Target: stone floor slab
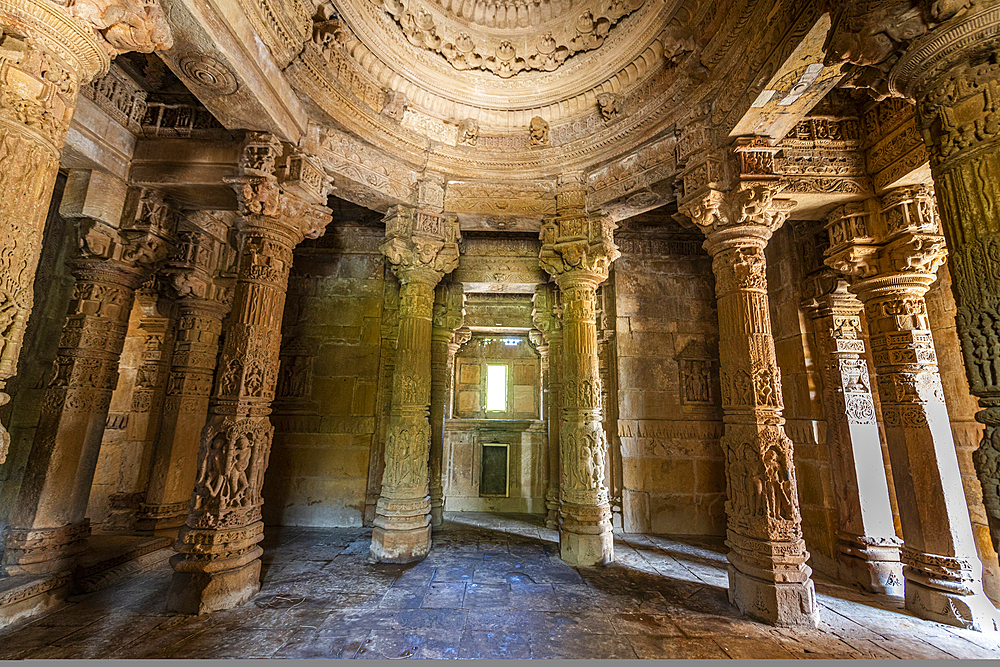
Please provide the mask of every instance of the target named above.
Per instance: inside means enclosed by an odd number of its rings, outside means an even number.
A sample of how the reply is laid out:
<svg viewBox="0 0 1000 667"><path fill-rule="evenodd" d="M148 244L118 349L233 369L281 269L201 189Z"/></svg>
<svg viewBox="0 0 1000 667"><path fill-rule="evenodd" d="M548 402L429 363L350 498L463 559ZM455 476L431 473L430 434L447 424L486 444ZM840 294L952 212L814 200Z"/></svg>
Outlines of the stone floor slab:
<svg viewBox="0 0 1000 667"><path fill-rule="evenodd" d="M817 576L817 597L822 609L819 629L777 629L746 619L727 602L725 548L721 540L618 534L620 561L606 567L572 568L558 559L557 534L542 528L543 517L446 514L446 523L434 533L435 548L425 560L411 565L380 564L369 558L370 531L359 529L266 529L262 592L242 607L198 617L167 613L163 602L173 573L165 563L117 582L113 587L75 597L43 616L0 631L0 659L258 657L295 658L729 658L1000 658L1000 633L977 633L918 619L895 604Z"/></svg>

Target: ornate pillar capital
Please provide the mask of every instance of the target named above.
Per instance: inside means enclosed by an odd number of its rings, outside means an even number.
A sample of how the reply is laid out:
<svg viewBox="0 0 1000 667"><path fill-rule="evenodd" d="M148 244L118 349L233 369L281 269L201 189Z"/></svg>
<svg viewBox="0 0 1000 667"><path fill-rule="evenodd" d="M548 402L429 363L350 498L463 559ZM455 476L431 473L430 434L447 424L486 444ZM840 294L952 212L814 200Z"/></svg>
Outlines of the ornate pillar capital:
<svg viewBox="0 0 1000 667"><path fill-rule="evenodd" d="M944 239L941 235L933 189L926 185L891 189L879 199L847 204L836 209L830 214L826 226L830 240L830 247L826 252L826 265L853 279L852 290L864 300L880 295L909 292L921 297L936 279L936 272L948 256Z"/></svg>
<svg viewBox="0 0 1000 667"><path fill-rule="evenodd" d="M612 262L619 257L620 253L613 239L613 232L616 226L610 218L602 214L588 214L579 208L570 212L547 218L543 222L540 236L542 243L539 259L541 267L555 278L561 289L584 285L594 288L607 279Z"/></svg>
<svg viewBox="0 0 1000 667"><path fill-rule="evenodd" d="M425 212L407 205L398 205L390 208L385 218L386 237L380 246L381 252L388 258L396 275L403 284L415 281L433 287L447 274L457 268L459 259L458 243L460 234L457 216Z"/></svg>
<svg viewBox="0 0 1000 667"><path fill-rule="evenodd" d="M324 205L332 185L317 159L286 146L274 135L261 132L248 132L243 142L238 176L223 179L235 189L238 198L240 218L237 225L240 232L277 233L286 235L292 248L306 238L316 238L322 235L331 219L331 211Z"/></svg>
<svg viewBox="0 0 1000 667"><path fill-rule="evenodd" d="M775 198L787 185L775 180L741 181L735 189L726 192L710 189L682 204L679 211L704 232L707 238L706 248L712 256L728 248L751 246L763 248L773 233L784 223L797 202Z"/></svg>

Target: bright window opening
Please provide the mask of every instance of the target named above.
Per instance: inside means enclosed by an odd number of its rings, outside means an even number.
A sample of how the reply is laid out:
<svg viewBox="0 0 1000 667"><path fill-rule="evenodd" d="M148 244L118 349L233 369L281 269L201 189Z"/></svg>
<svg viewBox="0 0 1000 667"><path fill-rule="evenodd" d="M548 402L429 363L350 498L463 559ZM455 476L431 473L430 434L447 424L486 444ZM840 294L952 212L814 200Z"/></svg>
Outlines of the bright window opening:
<svg viewBox="0 0 1000 667"><path fill-rule="evenodd" d="M507 408L507 365L487 365L487 373L486 410L505 412Z"/></svg>

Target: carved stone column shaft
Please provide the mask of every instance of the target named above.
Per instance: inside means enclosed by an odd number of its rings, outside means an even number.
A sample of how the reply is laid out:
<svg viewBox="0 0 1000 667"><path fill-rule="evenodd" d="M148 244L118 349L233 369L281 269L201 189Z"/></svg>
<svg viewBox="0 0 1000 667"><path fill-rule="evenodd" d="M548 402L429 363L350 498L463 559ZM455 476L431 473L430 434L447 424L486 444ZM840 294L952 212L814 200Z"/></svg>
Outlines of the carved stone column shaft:
<svg viewBox="0 0 1000 667"><path fill-rule="evenodd" d="M979 448L973 455L994 550L1000 549L1000 267L1000 208L1000 128L995 124L1000 110L1000 67L994 60L974 67L966 62L945 72L922 91L917 107L917 115L930 156L943 232L948 244L953 291L957 309L956 322L971 393L978 397L981 410L975 418L986 426Z"/></svg>
<svg viewBox="0 0 1000 667"><path fill-rule="evenodd" d="M66 568L83 547L90 531L86 511L112 394L118 380L118 368L136 288L142 283L143 273L133 265L110 259L77 259L72 262L72 272L77 281L62 335L53 378L46 392L33 447L7 537L4 563L8 574L53 572Z"/></svg>
<svg viewBox="0 0 1000 667"><path fill-rule="evenodd" d="M196 475L198 448L202 428L206 421L225 307L220 302L190 297L178 299L175 346L167 384L162 418L154 449L149 485L138 515L137 529L149 531L182 526L187 515L188 503Z"/></svg>
<svg viewBox="0 0 1000 667"><path fill-rule="evenodd" d="M993 628L997 615L982 589L982 566L975 551L971 525L924 297L947 253L939 229L933 192L925 187L895 189L861 207L837 209L827 225L831 240L826 264L857 277L850 288L864 303L883 419L904 543L902 552L906 607L921 617L970 628Z"/></svg>
<svg viewBox="0 0 1000 667"><path fill-rule="evenodd" d="M231 318L218 364L217 382L209 406L208 422L202 431L197 473L186 525L181 528L171 562L175 572L168 600L168 608L184 613L201 613L240 605L259 591L260 549L257 544L263 537L261 488L269 457L273 430L269 417L277 377L281 322L293 247L299 242L292 230L274 220L253 216L242 219L239 243L241 247L239 273L235 288Z"/></svg>
<svg viewBox="0 0 1000 667"><path fill-rule="evenodd" d="M429 471L430 478L429 487L432 526L440 526L443 520L444 494L443 466L444 448L444 421L450 416L449 399L454 376L455 355L461 344L456 340L460 335L456 330L462 323L464 295L461 284L447 284L438 287L434 308L434 314L431 338L431 369L430 414L431 433Z"/></svg>
<svg viewBox="0 0 1000 667"><path fill-rule="evenodd" d="M732 192L711 191L685 203L680 210L706 233L705 247L713 259L719 320L721 393L725 425L722 442L726 463L727 493L727 537L729 568L729 600L744 613L777 626L815 626L818 621L818 609L802 532L792 442L784 432L783 403L769 311L764 248L772 233L783 223L793 203L773 198L781 189L774 181L743 181Z"/></svg>
<svg viewBox="0 0 1000 667"><path fill-rule="evenodd" d="M590 566L613 561L613 542L607 480L608 441L603 427L602 394L596 323L597 288L608 276L611 264L620 254L613 240L614 224L604 215L585 213L583 181L580 173L561 176L557 200L558 215L543 222L541 237L540 264L556 281L562 297L561 397L562 421L559 436L561 518L560 529L560 558L573 565Z"/></svg>
<svg viewBox="0 0 1000 667"><path fill-rule="evenodd" d="M554 286L547 284L537 286L534 298L533 321L545 340L545 352L543 364L543 381L544 411L543 418L546 422L548 439L547 460L547 475L545 496L546 516L546 527L550 529L558 529L560 521L560 490L561 480L560 457L560 436L562 420L561 374L562 364L562 344L561 309L558 305L558 294Z"/></svg>
<svg viewBox="0 0 1000 667"><path fill-rule="evenodd" d="M431 393L432 324L435 285L458 265L458 229L457 218L417 211L413 207L399 206L390 210L386 218L387 238L380 247L392 264L400 283L398 320L399 326L393 375L391 411L386 433L381 494L377 502L371 548L374 557L383 562L410 562L424 558L430 549L429 453L431 444L431 425L428 418ZM444 362L447 357L447 341L441 337L439 351ZM440 485L440 453L438 453L436 474ZM439 424L443 428L443 409ZM439 397L443 408L444 392Z"/></svg>
<svg viewBox="0 0 1000 667"><path fill-rule="evenodd" d="M0 406L10 399L3 391L6 381L15 374L27 321L33 305L32 285L40 253L44 223L59 164L59 158L77 102L80 87L108 71L111 58L127 51L151 51L170 47L173 40L157 2L119 6L120 13L98 16L98 9L88 2L60 3L43 0L1 0L0 5L0 193L0 381ZM4 462L9 444L9 433L0 425L0 463Z"/></svg>
<svg viewBox="0 0 1000 667"><path fill-rule="evenodd" d="M325 201L325 191L305 191L309 198L303 200L303 184L324 183L322 173L308 156L294 154L288 157L289 167L294 162L301 180L278 182L274 162L283 155L283 146L274 136L263 133L247 133L240 163L241 175L227 180L237 192L241 214L237 225L238 273L206 425L202 431L194 490L191 495L187 524L180 529L171 563L175 571L167 599L167 608L183 613L204 613L243 604L259 590L261 548L257 544L263 536L261 491L274 431L269 416L277 382L283 310L294 247L306 237L315 238L322 234L330 220L329 209L314 202Z"/></svg>
<svg viewBox="0 0 1000 667"><path fill-rule="evenodd" d="M563 400L560 439L562 519L560 537L561 555L566 562L585 564L609 562L613 559L611 531L611 514L606 476L608 447L603 425L595 311L597 286L606 276L585 271L572 271L558 276L557 281L563 296L562 387Z"/></svg>
<svg viewBox="0 0 1000 667"><path fill-rule="evenodd" d="M818 352L818 364L822 370L824 407L830 445L839 523L838 558L841 576L871 592L902 597L903 579L900 552L901 541L895 537L892 512L867 364L864 356L865 346L861 325L863 306L847 289L846 280L827 276L824 282L832 282L833 288L814 299L807 307L814 321Z"/></svg>
<svg viewBox="0 0 1000 667"><path fill-rule="evenodd" d="M549 441L548 463L549 475L545 498L547 514L546 527L552 529L558 529L561 522L561 453L560 448L563 417L563 394L562 389L563 351L562 328L553 330L550 334L549 355L549 394L547 418Z"/></svg>

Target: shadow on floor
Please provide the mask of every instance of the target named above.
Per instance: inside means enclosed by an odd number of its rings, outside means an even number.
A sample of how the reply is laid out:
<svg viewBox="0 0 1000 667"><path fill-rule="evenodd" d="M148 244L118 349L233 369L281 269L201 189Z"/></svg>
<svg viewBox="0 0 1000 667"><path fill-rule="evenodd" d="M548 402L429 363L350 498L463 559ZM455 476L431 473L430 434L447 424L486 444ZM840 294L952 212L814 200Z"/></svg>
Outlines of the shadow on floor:
<svg viewBox="0 0 1000 667"><path fill-rule="evenodd" d="M744 619L728 602L725 552L721 540L674 538L627 534L615 536L616 562L604 567L572 568L558 559L557 532L545 528L543 516L447 513L445 525L435 529L431 553L419 564L378 564L369 558L370 528L319 529L270 526L265 533L261 592L246 606L193 618L166 612L162 606L172 573L167 564L126 580L116 588L78 596L46 616L0 632L0 658L218 658L235 657L310 658L797 658L1000 658L1000 637L927 622L879 604L874 598L831 582L816 582L823 623L818 630L777 629Z"/></svg>

